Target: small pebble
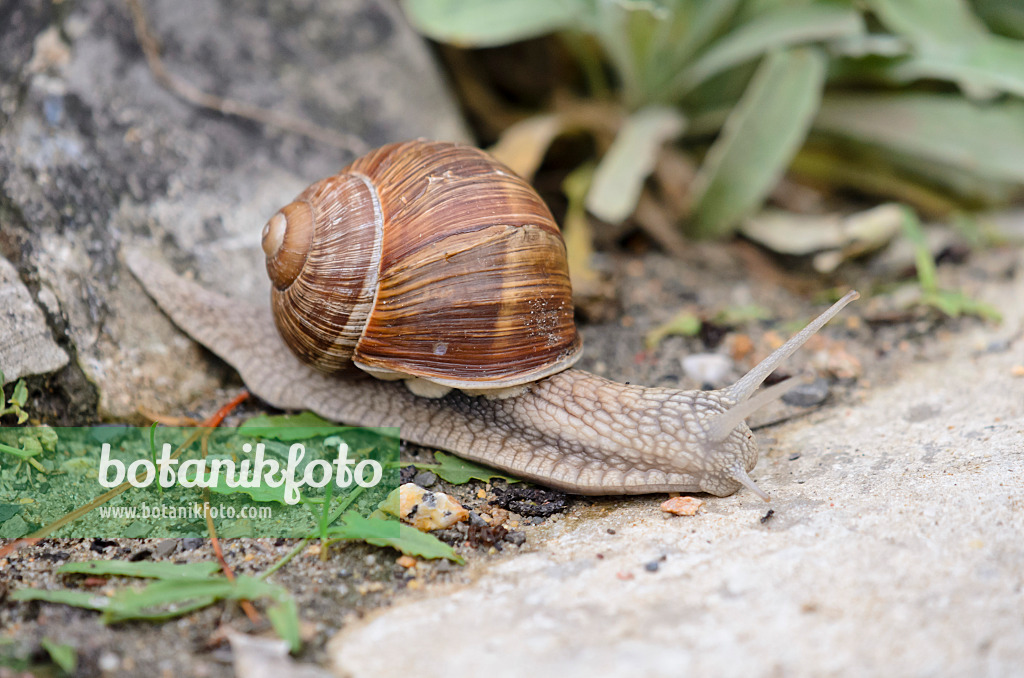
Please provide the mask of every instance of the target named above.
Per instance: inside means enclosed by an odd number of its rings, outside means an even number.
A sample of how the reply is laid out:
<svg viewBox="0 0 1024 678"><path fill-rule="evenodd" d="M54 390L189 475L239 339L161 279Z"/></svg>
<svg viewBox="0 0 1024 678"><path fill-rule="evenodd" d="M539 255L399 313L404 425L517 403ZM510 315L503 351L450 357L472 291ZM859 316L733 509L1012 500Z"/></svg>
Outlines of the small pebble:
<svg viewBox="0 0 1024 678"><path fill-rule="evenodd" d="M509 542L517 546L520 546L525 543L526 539L526 534L521 531L510 531L505 535L504 539Z"/></svg>
<svg viewBox="0 0 1024 678"><path fill-rule="evenodd" d="M615 535L616 534L616 530L612 528L608 528L607 530L607 534L611 535Z"/></svg>
<svg viewBox="0 0 1024 678"><path fill-rule="evenodd" d="M920 403L911 406L904 417L908 421L913 423L925 421L934 417L940 413L940 408L926 403Z"/></svg>
<svg viewBox="0 0 1024 678"><path fill-rule="evenodd" d="M184 538L182 541L182 550L184 551L193 550L201 547L204 545L205 539L201 538Z"/></svg>
<svg viewBox="0 0 1024 678"><path fill-rule="evenodd" d="M411 568L416 566L417 562L416 558L412 557L408 555L401 555L396 561L397 564L407 569Z"/></svg>
<svg viewBox="0 0 1024 678"><path fill-rule="evenodd" d="M733 366L732 360L724 355L712 353L703 353L686 356L682 360L682 368L689 378L701 384L711 384L717 386L726 384Z"/></svg>
<svg viewBox="0 0 1024 678"><path fill-rule="evenodd" d="M433 485L437 482L437 476L432 472L428 470L417 472L412 482L422 487L429 487Z"/></svg>
<svg viewBox="0 0 1024 678"><path fill-rule="evenodd" d="M644 565L645 570L649 572L657 572L659 568L659 563L656 561L651 561Z"/></svg>
<svg viewBox="0 0 1024 678"><path fill-rule="evenodd" d="M694 516L704 503L703 500L687 496L671 497L662 503L660 507L662 511L676 515L683 516Z"/></svg>
<svg viewBox="0 0 1024 678"><path fill-rule="evenodd" d="M166 539L161 541L153 548L154 558L164 558L172 554L178 547L179 540L175 539Z"/></svg>
<svg viewBox="0 0 1024 678"><path fill-rule="evenodd" d="M111 652L105 652L98 658L97 667L103 672L110 672L117 671L120 667L121 662L119 656Z"/></svg>
<svg viewBox="0 0 1024 678"><path fill-rule="evenodd" d="M782 400L788 404L801 407L808 407L820 404L829 396L830 388L828 381L820 377L807 384L801 384L782 396Z"/></svg>
<svg viewBox="0 0 1024 678"><path fill-rule="evenodd" d="M469 512L453 497L441 492L432 492L412 483L403 485L399 489L399 514L401 519L422 531L429 531L448 528L469 518Z"/></svg>
<svg viewBox="0 0 1024 678"><path fill-rule="evenodd" d="M479 527L487 527L488 523L475 511L469 511L469 524Z"/></svg>
<svg viewBox="0 0 1024 678"><path fill-rule="evenodd" d="M625 571L621 571L616 574L617 578L621 580L626 581L634 579L635 575L633 573Z"/></svg>
<svg viewBox="0 0 1024 678"><path fill-rule="evenodd" d="M1024 377L1024 364L1014 365L1011 369L1011 374L1016 377Z"/></svg>
<svg viewBox="0 0 1024 678"><path fill-rule="evenodd" d="M788 460L790 461L794 461L800 458L800 453L794 453L790 455L789 454Z"/></svg>

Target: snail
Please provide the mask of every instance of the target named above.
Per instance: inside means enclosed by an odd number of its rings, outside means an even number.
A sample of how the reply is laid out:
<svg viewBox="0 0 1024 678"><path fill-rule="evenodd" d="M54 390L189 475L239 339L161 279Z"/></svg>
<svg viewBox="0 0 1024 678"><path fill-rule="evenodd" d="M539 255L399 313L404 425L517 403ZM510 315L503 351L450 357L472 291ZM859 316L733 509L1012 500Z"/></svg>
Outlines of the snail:
<svg viewBox="0 0 1024 678"><path fill-rule="evenodd" d="M564 244L548 209L527 183L479 149L444 143L416 141L382 147L353 162L339 174L314 184L266 223L261 240L273 289L269 306L247 305L205 289L135 251L126 260L148 293L178 326L238 370L249 389L273 407L310 410L330 420L364 426L399 426L404 439L462 456L566 492L595 495L698 491L726 497L744 486L765 500L770 499L749 477L759 453L745 418L800 383L797 377L754 393L775 368L858 295L851 291L735 383L716 391L687 391L617 383L570 367L580 356L581 343L574 324Z"/></svg>

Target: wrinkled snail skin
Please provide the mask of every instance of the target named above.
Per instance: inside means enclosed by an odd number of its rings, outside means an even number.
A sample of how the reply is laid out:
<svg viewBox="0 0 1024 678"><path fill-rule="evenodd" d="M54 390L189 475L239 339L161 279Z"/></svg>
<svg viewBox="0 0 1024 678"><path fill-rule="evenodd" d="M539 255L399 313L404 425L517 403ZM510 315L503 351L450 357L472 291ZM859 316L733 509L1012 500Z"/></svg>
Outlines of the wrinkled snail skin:
<svg viewBox="0 0 1024 678"><path fill-rule="evenodd" d="M479 149L436 142L419 141L387 145L358 159L336 175L315 183L269 219L263 230L262 243L272 288L270 307L249 307L187 281L135 251L126 257L133 273L177 325L237 369L252 393L282 409L309 409L328 419L361 426L396 426L407 441L443 449L552 487L580 494L630 494L669 491L701 491L723 496L744 487L769 500L748 476L758 459L757 445L744 419L797 384L795 379L754 393L775 368L858 294L851 292L729 388L713 391L684 391L619 384L569 367L580 358L581 342L575 326L564 242L545 204L527 183Z"/></svg>
<svg viewBox="0 0 1024 678"><path fill-rule="evenodd" d="M757 462L757 446L744 420L746 404L776 398L798 381L793 379L748 397L772 370L857 295L852 291L732 387L717 391L685 391L624 385L572 368L534 383L518 396L502 399L471 396L455 391L440 399L415 396L399 382L379 381L356 371L325 374L300 361L285 345L275 329L269 308L249 305L205 289L134 250L125 256L131 270L154 300L182 330L235 368L249 389L272 406L284 409L309 409L330 420L365 426L399 426L404 440L442 449L563 491L595 495L701 491L724 497L744 486L767 499L746 475ZM707 438L718 422L725 437L717 441Z"/></svg>

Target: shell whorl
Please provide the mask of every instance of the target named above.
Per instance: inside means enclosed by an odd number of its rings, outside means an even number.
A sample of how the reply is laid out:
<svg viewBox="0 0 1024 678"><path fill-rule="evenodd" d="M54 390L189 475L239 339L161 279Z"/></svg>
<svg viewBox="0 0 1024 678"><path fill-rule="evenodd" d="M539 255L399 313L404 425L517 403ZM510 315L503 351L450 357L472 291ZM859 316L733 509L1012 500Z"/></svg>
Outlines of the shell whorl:
<svg viewBox="0 0 1024 678"><path fill-rule="evenodd" d="M361 175L345 173L315 183L271 219L265 228L264 252L273 246L283 221L286 228L280 252L288 254L285 265L280 265L282 254L267 257L268 273L274 283L271 296L275 323L286 342L300 358L325 372L339 371L347 366L364 329L376 294L381 248L382 217L376 193L369 181ZM300 258L285 247L293 241L304 242L305 249L297 270L291 262ZM285 285L279 283L278 278L288 281Z"/></svg>

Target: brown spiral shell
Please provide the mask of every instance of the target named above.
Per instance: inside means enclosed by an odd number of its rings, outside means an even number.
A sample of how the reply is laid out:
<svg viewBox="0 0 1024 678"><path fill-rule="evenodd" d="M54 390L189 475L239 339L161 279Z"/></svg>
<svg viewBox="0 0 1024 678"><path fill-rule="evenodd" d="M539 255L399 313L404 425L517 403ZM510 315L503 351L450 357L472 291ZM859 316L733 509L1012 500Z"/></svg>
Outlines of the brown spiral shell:
<svg viewBox="0 0 1024 678"><path fill-rule="evenodd" d="M385 146L356 160L339 174L314 184L268 221L263 234L275 321L281 335L299 357L324 371L342 370L349 363L382 378L418 377L449 387L486 390L523 384L568 368L580 357L581 342L575 328L564 242L548 208L528 184L481 150L447 143L416 141Z"/></svg>

